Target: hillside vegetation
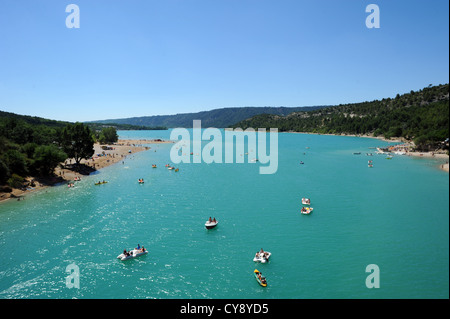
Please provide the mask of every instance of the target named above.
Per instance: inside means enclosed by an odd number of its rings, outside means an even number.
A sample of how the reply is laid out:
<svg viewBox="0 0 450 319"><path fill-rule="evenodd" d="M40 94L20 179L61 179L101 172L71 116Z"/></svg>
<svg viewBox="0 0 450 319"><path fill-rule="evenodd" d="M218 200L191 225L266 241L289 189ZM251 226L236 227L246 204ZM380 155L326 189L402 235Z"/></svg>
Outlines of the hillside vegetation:
<svg viewBox="0 0 450 319"><path fill-rule="evenodd" d="M367 102L339 105L306 112L295 112L285 116L263 114L238 122L230 127L240 127L244 129L251 127L256 128L276 128L280 131L289 131L328 134L348 134L382 136L386 138L398 137L414 141L418 149L425 150L435 147L449 136L449 84L434 86L430 86L419 91L398 95L394 98L389 98Z"/></svg>

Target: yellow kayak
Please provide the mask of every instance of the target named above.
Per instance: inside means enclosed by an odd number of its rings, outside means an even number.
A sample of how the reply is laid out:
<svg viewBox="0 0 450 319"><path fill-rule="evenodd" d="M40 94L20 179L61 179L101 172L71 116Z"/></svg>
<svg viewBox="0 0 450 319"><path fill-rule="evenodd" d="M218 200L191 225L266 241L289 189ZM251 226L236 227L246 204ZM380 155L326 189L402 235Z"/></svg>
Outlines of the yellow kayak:
<svg viewBox="0 0 450 319"><path fill-rule="evenodd" d="M261 274L256 268L254 271L254 275L258 283L263 287L267 287L267 283L265 277L262 276L262 272Z"/></svg>

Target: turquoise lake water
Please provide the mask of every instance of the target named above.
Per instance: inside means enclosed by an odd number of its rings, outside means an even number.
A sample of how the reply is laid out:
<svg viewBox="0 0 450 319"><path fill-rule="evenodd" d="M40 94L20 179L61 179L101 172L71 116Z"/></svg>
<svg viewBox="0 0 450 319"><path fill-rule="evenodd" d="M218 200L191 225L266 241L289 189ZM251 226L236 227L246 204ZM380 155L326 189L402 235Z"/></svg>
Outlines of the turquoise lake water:
<svg viewBox="0 0 450 319"><path fill-rule="evenodd" d="M436 161L399 156L387 161L383 155L365 156L367 152L376 153L371 147L388 145L381 141L365 138L279 133L278 138L279 147L278 172L272 175L259 175L260 163L230 164L175 164L181 170L176 173L163 167L170 162L169 152L173 144L150 145L151 150L134 154L121 163L105 168L91 176L87 176L71 190L64 186L54 187L28 195L24 201L10 201L0 204L0 298L274 298L449 298L449 175L439 170ZM120 138L169 138L170 131L120 131ZM124 250L134 248L138 243L150 250L148 255L123 262L115 258ZM366 267L375 263L380 269L380 288L367 289L366 284ZM79 289L66 287L66 267L72 263L79 267ZM262 248L273 253L268 264L256 264L253 260L255 253ZM309 197L314 211L309 215L300 215L301 197ZM255 267L267 277L268 287L260 287L252 274ZM207 231L203 225L210 216L220 220L217 228ZM94 186L97 180L108 180L109 184ZM375 168L368 168L367 160L373 160ZM137 178L145 178L145 184L139 186ZM159 166L155 169L150 168L153 163Z"/></svg>

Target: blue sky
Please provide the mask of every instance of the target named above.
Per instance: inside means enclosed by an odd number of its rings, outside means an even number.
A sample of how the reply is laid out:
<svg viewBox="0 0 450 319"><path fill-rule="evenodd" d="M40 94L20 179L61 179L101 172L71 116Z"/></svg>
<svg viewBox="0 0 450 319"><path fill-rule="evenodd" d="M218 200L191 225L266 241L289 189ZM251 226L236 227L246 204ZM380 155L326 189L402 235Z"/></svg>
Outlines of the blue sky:
<svg viewBox="0 0 450 319"><path fill-rule="evenodd" d="M420 89L429 85L449 83L449 2L445 0L368 0L150 0L115 1L111 0L0 0L0 110L60 120L82 121L203 111L223 107L258 106L300 106L327 105L374 100ZM365 25L367 5L373 3L379 5L381 28L369 30ZM80 7L80 29L66 28L66 6L73 3Z"/></svg>

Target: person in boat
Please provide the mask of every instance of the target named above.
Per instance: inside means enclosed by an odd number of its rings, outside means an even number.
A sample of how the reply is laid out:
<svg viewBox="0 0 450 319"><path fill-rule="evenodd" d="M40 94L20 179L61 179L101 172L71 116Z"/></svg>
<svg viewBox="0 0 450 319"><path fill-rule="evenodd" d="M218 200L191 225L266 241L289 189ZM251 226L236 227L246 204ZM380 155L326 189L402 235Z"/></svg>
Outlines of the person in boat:
<svg viewBox="0 0 450 319"><path fill-rule="evenodd" d="M213 222L211 218L212 217L209 217L208 222L211 223Z"/></svg>
<svg viewBox="0 0 450 319"><path fill-rule="evenodd" d="M214 216L213 221L213 223L216 223L217 222Z"/></svg>
<svg viewBox="0 0 450 319"><path fill-rule="evenodd" d="M139 250L141 249L140 244L138 244L136 249Z"/></svg>
<svg viewBox="0 0 450 319"><path fill-rule="evenodd" d="M144 247L145 246L142 246L141 251L144 252L146 251Z"/></svg>

